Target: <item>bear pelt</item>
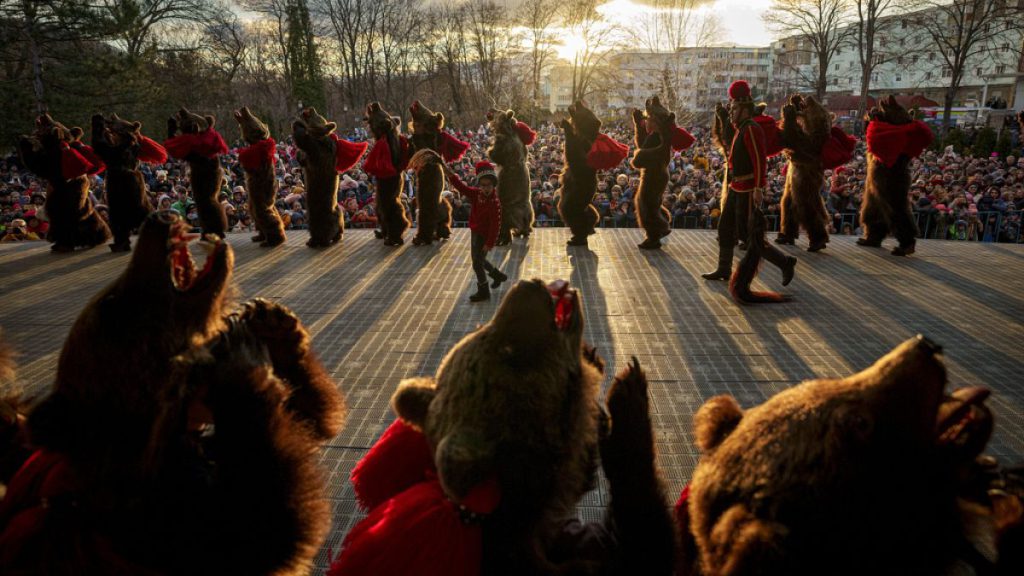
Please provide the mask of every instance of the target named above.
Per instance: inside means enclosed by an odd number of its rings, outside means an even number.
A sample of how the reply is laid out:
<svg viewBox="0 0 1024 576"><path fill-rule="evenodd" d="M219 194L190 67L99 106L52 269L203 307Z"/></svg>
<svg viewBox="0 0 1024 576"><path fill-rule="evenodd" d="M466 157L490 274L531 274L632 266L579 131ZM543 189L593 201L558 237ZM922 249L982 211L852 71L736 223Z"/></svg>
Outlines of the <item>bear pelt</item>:
<svg viewBox="0 0 1024 576"><path fill-rule="evenodd" d="M988 390L967 387L945 396L946 371L937 345L919 335L899 345L869 368L846 378L807 381L775 395L763 404L743 411L730 395L710 398L694 417L695 440L702 453L681 510L685 547L691 554L682 561L678 574L729 575L762 574L950 574L966 565L986 574L993 564L995 536L990 516L963 499L965 488L982 467L980 455L992 431L992 415L984 405Z"/></svg>
<svg viewBox="0 0 1024 576"><path fill-rule="evenodd" d="M175 212L159 211L146 218L127 269L88 303L74 323L62 350L53 390L29 412L29 437L43 459L56 458L63 476L54 493L21 494L21 505L5 503L0 529L20 530L22 546L4 555L3 571L32 573L177 574L305 574L330 523L316 461L316 445L337 433L344 421L344 399L309 347L309 337L298 318L285 307L263 300L251 301L229 315L233 254L226 242L211 236L205 265L198 271L188 250L189 228ZM48 501L43 520L26 537L19 513L38 515L35 499Z"/></svg>
<svg viewBox="0 0 1024 576"><path fill-rule="evenodd" d="M16 381L16 352L6 340L2 331L0 331L0 502L11 478L31 454L27 436L26 421L26 403L22 396L22 392Z"/></svg>
<svg viewBox="0 0 1024 576"><path fill-rule="evenodd" d="M781 136L785 156L789 162L781 205L781 226L776 242L782 244L793 244L798 237L801 226L807 231L809 242L808 251L814 252L825 248L828 241L827 221L828 216L821 193L825 181L823 165L821 159L822 150L829 137L834 116L811 96L793 95L782 109Z"/></svg>
<svg viewBox="0 0 1024 576"><path fill-rule="evenodd" d="M541 280L521 281L509 290L491 321L466 337L447 354L434 377L404 380L392 399L392 407L401 419L423 431L434 455L440 485L453 501L459 501L475 486L496 477L501 493L501 503L485 524L483 574L543 573L549 562L544 553L579 500L594 485L597 462L600 409L597 402L603 363L583 341L582 300L565 282L547 285Z"/></svg>
<svg viewBox="0 0 1024 576"><path fill-rule="evenodd" d="M53 244L51 248L54 252L71 252L77 247L90 248L106 242L112 236L108 225L94 209L89 193L90 182L86 174L65 174L63 161L72 141L77 139L68 128L47 114L42 114L36 118L34 132L30 135L21 135L18 140L18 151L23 164L36 175L46 181L45 209L50 222L47 240ZM81 129L74 129L80 135Z"/></svg>
<svg viewBox="0 0 1024 576"><path fill-rule="evenodd" d="M227 217L219 198L224 181L224 172L220 162L220 154L208 156L192 153L185 159L189 166L189 181L191 185L192 198L195 203L201 227L204 234L211 234L224 238L227 228ZM168 140L180 135L197 135L215 128L216 118L211 115L199 115L183 107L168 120Z"/></svg>
<svg viewBox="0 0 1024 576"><path fill-rule="evenodd" d="M99 113L92 117L91 147L102 160L106 168L105 182L108 210L114 241L110 247L113 252L130 250L130 236L133 230L137 230L145 218L152 210L144 177L139 169L142 143L141 122L124 120L114 113L108 119Z"/></svg>
<svg viewBox="0 0 1024 576"><path fill-rule="evenodd" d="M860 220L865 235L856 242L862 246L878 247L891 231L899 243L892 251L892 255L908 255L914 252L919 231L910 206L909 191L911 182L910 165L913 159L903 153L892 166L887 166L877 157L869 152L867 156L867 173L860 214ZM869 122L877 120L894 125L910 124L915 118L898 103L893 95L880 100L867 114Z"/></svg>
<svg viewBox="0 0 1024 576"><path fill-rule="evenodd" d="M588 164L587 155L598 136L602 123L584 103L578 100L568 107L568 118L562 120L560 124L565 136L564 149L564 166L561 176L561 195L558 205L558 211L561 218L569 227L572 235L567 245L587 246L588 242L587 237L595 233L595 228L600 220L600 215L592 204L597 186L597 171Z"/></svg>
<svg viewBox="0 0 1024 576"><path fill-rule="evenodd" d="M413 241L413 245L429 245L435 240L447 240L451 234L452 209L450 203L442 195L445 179L442 165L442 130L445 124L444 115L440 112L433 112L416 99L409 108L411 119L409 125L412 149L416 152L432 150L438 155L424 155L416 170L415 202L418 210L416 235Z"/></svg>
<svg viewBox="0 0 1024 576"><path fill-rule="evenodd" d="M646 101L644 111L633 110L636 150L630 164L640 171L640 181L635 200L638 225L645 230L645 239L638 247L645 249L659 249L661 245L660 240L671 232L671 215L662 202L669 182L669 172L668 167L672 154L672 131L675 126L675 115L662 105L658 97L654 96Z"/></svg>
<svg viewBox="0 0 1024 576"><path fill-rule="evenodd" d="M375 141L386 140L390 156L389 160L394 171L394 176L384 177L377 176L376 201L380 231L377 237L385 240L385 245L398 246L404 244L403 235L411 225L401 200L401 196L405 185L405 179L402 172L407 161L400 134L400 120L384 109L379 102L373 102L367 105L365 120Z"/></svg>
<svg viewBox="0 0 1024 576"><path fill-rule="evenodd" d="M503 110L492 109L487 115L490 129L494 137L494 142L487 152L488 157L497 165L498 182L497 190L501 206L501 225L496 245L504 245L510 242L513 234L526 238L530 235L534 220L533 206L530 200L530 179L528 162L529 157L526 145L521 139L516 130L517 119L513 110Z"/></svg>
<svg viewBox="0 0 1024 576"><path fill-rule="evenodd" d="M337 200L339 177L336 167L336 143L331 136L336 131L336 124L328 121L313 108L304 108L293 122L293 138L300 152L298 159L302 167L306 186L309 239L305 245L315 248L327 247L336 243L341 239L344 232L344 216Z"/></svg>
<svg viewBox="0 0 1024 576"><path fill-rule="evenodd" d="M275 164L273 157L276 153L268 126L250 111L246 106L234 111L234 117L239 126L242 139L248 146L270 145L269 158L259 158L260 162L242 163L245 178L249 212L258 233L250 239L264 247L275 247L285 242L284 226L276 207L275 202L279 184L275 176Z"/></svg>

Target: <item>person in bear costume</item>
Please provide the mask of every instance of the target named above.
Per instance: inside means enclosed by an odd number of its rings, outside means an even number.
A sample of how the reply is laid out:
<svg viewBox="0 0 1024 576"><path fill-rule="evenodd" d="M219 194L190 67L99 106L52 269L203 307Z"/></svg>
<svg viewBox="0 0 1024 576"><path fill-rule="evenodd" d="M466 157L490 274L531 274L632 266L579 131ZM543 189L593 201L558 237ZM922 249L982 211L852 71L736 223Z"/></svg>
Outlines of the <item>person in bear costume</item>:
<svg viewBox="0 0 1024 576"><path fill-rule="evenodd" d="M339 182L339 173L349 170L359 161L368 146L366 142L353 143L335 135L336 124L328 121L313 108L304 108L293 123L293 138L299 150L299 161L302 166L306 187L306 205L308 216L309 239L305 245L315 248L327 247L338 242L344 233L344 215L338 204L337 197Z"/></svg>
<svg viewBox="0 0 1024 576"><path fill-rule="evenodd" d="M247 145L238 150L239 163L244 171L249 212L258 233L250 239L264 247L273 247L283 244L286 238L283 223L275 205L278 188L278 183L275 172L277 150L275 141L266 125L245 106L233 112L235 119L239 126L242 139Z"/></svg>
<svg viewBox="0 0 1024 576"><path fill-rule="evenodd" d="M564 166L561 176L561 195L557 209L562 220L569 227L572 235L567 242L568 246L588 246L588 236L595 234L595 228L600 220L600 215L592 204L597 185L597 171L617 167L628 154L628 147L617 142L600 132L601 122L581 99L568 106L568 116L559 123L564 133Z"/></svg>
<svg viewBox="0 0 1024 576"><path fill-rule="evenodd" d="M414 245L429 245L435 240L447 240L451 234L451 205L441 194L444 187L444 172L439 162L457 162L470 147L469 143L461 141L444 131L445 119L443 114L439 112L435 113L416 100L410 107L411 120L409 126L412 148L418 156L409 162L416 174L415 201L418 209L417 226L417 233L413 241ZM424 151L432 151L437 154L428 154Z"/></svg>
<svg viewBox="0 0 1024 576"><path fill-rule="evenodd" d="M808 381L777 394L761 405L744 411L730 395L710 398L694 416L695 437L702 456L676 508L684 544L677 575L770 575L951 574L992 574L997 562L995 545L1003 546L989 512L999 508L991 504L1004 496L987 494L991 465L979 457L992 431L992 416L984 404L988 390L968 387L945 397L946 373L938 346L920 335L902 343L870 367L847 378ZM1017 512L1003 517L1020 522L1020 502L1016 499ZM983 508L974 499L989 501Z"/></svg>
<svg viewBox="0 0 1024 576"><path fill-rule="evenodd" d="M99 113L92 117L91 149L101 161L105 169L105 184L108 210L114 240L110 247L113 252L130 251L130 236L133 230L137 230L152 209L147 192L145 180L139 168L140 163L161 164L167 162L167 153L161 145L141 134L141 122L126 121L113 113L108 119Z"/></svg>
<svg viewBox="0 0 1024 576"><path fill-rule="evenodd" d="M234 314L227 314L233 258L231 248L214 234L207 235L207 260L199 271L190 259L188 227L174 211L159 211L146 218L127 269L87 304L73 325L61 352L53 390L29 413L28 430L36 451L13 478L0 508L0 572L7 574L299 574L307 570L329 526L329 512L316 466L316 445L338 433L344 418L344 399L311 351L307 331L286 307L260 300L249 302Z"/></svg>
<svg viewBox="0 0 1024 576"><path fill-rule="evenodd" d="M675 115L662 106L658 97L654 96L645 102L645 111L633 110L636 151L631 162L632 166L640 171L640 183L636 196L637 218L639 226L645 230L645 239L638 247L642 249L661 249L661 239L671 233L671 215L663 204L663 198L669 182L668 166L671 160L672 152L684 150L693 144L695 138L675 123Z"/></svg>
<svg viewBox="0 0 1024 576"><path fill-rule="evenodd" d="M391 400L399 418L351 473L358 500L370 514L350 532L328 574L504 575L509 574L668 574L671 570L675 537L656 469L646 379L636 360L620 373L608 392L609 423L596 403L604 362L582 341L582 304L577 293L564 280L548 284L535 280L520 282L509 291L491 321L459 342L442 361L435 378L406 379ZM609 481L612 502L605 521L585 524L573 519L576 503L594 484L599 442L602 463Z"/></svg>
<svg viewBox="0 0 1024 576"><path fill-rule="evenodd" d="M224 172L220 162L220 156L228 152L227 146L221 135L214 129L216 119L211 115L201 116L182 107L175 115L168 120L168 138L163 143L170 157L188 162L192 197L195 203L203 234L212 234L224 238L227 228L227 218L219 197L224 181Z"/></svg>
<svg viewBox="0 0 1024 576"><path fill-rule="evenodd" d="M513 234L527 239L531 232L534 220L534 214L530 196L530 180L527 148L536 140L536 133L525 123L516 119L514 111L492 109L486 114L490 129L494 136L494 143L487 151L488 158L497 165L498 183L497 189L502 208L502 221L496 245L500 246L510 244Z"/></svg>
<svg viewBox="0 0 1024 576"><path fill-rule="evenodd" d="M56 252L72 252L77 247L93 247L106 242L111 236L109 227L95 210L89 196L89 175L99 172L102 168L89 160L71 144L78 141L82 133L80 129L68 129L45 113L36 118L34 134L20 136L18 140L18 152L25 167L47 182L45 209L50 222L47 238L52 244L51 251Z"/></svg>
<svg viewBox="0 0 1024 576"><path fill-rule="evenodd" d="M373 102L367 106L365 120L374 139L374 143L364 162L364 171L376 179L376 201L379 229L374 232L378 239L384 239L387 246L400 246L404 244L403 236L410 226L401 198L405 183L403 172L407 166L410 154L409 140L399 134L400 121L382 108L379 102Z"/></svg>
<svg viewBox="0 0 1024 576"><path fill-rule="evenodd" d="M908 196L911 182L910 167L911 161L918 156L931 144L933 137L931 130L924 122L914 119L892 96L880 100L869 112L866 137L868 153L868 169L860 215L864 236L856 241L859 246L878 247L891 230L899 244L890 252L894 255L903 256L912 254L915 250L918 228L913 216Z"/></svg>

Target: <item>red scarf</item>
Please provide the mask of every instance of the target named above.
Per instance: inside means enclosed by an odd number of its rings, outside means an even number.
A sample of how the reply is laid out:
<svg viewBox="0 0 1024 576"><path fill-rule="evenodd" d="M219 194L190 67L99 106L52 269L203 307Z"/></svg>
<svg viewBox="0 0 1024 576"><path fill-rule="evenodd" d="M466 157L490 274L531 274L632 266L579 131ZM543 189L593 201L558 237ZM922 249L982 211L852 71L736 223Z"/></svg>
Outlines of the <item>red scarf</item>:
<svg viewBox="0 0 1024 576"><path fill-rule="evenodd" d="M337 173L346 172L356 165L368 147L368 143L364 142L352 142L338 137L334 132L329 135L335 143L336 149L336 157L335 166Z"/></svg>
<svg viewBox="0 0 1024 576"><path fill-rule="evenodd" d="M844 165L852 159L857 140L856 138L848 135L838 126L832 126L829 137L824 145L821 152L821 158L824 169L833 169Z"/></svg>
<svg viewBox="0 0 1024 576"><path fill-rule="evenodd" d="M71 146L93 166L86 174L92 175L102 173L106 168L105 164L92 147L80 142L76 142Z"/></svg>
<svg viewBox="0 0 1024 576"><path fill-rule="evenodd" d="M166 163L168 154L164 147L155 141L147 137L140 135L139 142L140 146L139 161L150 164L162 164Z"/></svg>
<svg viewBox="0 0 1024 576"><path fill-rule="evenodd" d="M514 127L516 133L525 146L531 146L536 139L537 133L532 128L522 121L517 121Z"/></svg>
<svg viewBox="0 0 1024 576"><path fill-rule="evenodd" d="M390 178L396 176L398 172L405 169L408 158L408 141L404 136L399 136L400 150L400 166L393 166L391 153L387 138L383 137L376 139L364 162L363 170L370 175L380 179Z"/></svg>
<svg viewBox="0 0 1024 576"><path fill-rule="evenodd" d="M934 137L930 129L924 122L916 120L906 124L897 125L873 119L868 125L866 137L868 151L880 160L888 167L895 165L901 155L905 155L911 158L916 158L931 144Z"/></svg>
<svg viewBox="0 0 1024 576"><path fill-rule="evenodd" d="M164 146L171 157L178 159L184 159L188 156L193 154L208 158L212 158L228 152L227 145L219 133L211 128L201 132L184 134L164 140Z"/></svg>
<svg viewBox="0 0 1024 576"><path fill-rule="evenodd" d="M775 119L768 115L760 114L752 117L753 121L760 126L765 137L766 157L772 157L781 153L783 149L780 134L781 132Z"/></svg>
<svg viewBox="0 0 1024 576"><path fill-rule="evenodd" d="M671 145L673 150L678 151L682 151L690 147L695 141L695 137L682 127L677 126L673 126Z"/></svg>
<svg viewBox="0 0 1024 576"><path fill-rule="evenodd" d="M249 171L254 171L259 169L268 164L273 165L276 152L276 143L272 136L251 145L238 150L238 159L244 170Z"/></svg>
<svg viewBox="0 0 1024 576"><path fill-rule="evenodd" d="M61 142L61 176L65 181L74 179L87 174L95 173L98 169L82 154L77 150L73 148L66 142Z"/></svg>
<svg viewBox="0 0 1024 576"><path fill-rule="evenodd" d="M621 144L605 134L598 134L587 155L587 162L588 166L595 170L608 170L617 167L625 159L628 154L629 149L627 145Z"/></svg>
<svg viewBox="0 0 1024 576"><path fill-rule="evenodd" d="M469 143L457 139L453 136L446 132L441 132L440 136L441 142L439 151L446 163L455 162L461 159L466 152L470 147Z"/></svg>

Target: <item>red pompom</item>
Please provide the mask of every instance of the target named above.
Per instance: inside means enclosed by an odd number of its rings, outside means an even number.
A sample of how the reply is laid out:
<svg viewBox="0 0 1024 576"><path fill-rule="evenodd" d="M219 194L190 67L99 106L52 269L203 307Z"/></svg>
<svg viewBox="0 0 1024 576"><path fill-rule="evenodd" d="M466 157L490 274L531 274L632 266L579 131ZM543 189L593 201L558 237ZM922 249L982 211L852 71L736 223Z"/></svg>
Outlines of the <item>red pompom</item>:
<svg viewBox="0 0 1024 576"><path fill-rule="evenodd" d="M139 142L140 146L139 161L150 164L164 164L167 160L168 154L164 147L155 141L142 135Z"/></svg>
<svg viewBox="0 0 1024 576"><path fill-rule="evenodd" d="M737 80L730 85L728 92L730 99L735 100L751 100L752 98L750 86L745 80Z"/></svg>
<svg viewBox="0 0 1024 576"><path fill-rule="evenodd" d="M695 137L682 127L676 126L673 129L671 145L674 151L682 151L690 147L695 141Z"/></svg>
<svg viewBox="0 0 1024 576"><path fill-rule="evenodd" d="M356 165L368 147L368 143L364 142L352 142L338 137L334 132L329 135L335 143L336 149L336 158L335 167L337 172L346 172Z"/></svg>
<svg viewBox="0 0 1024 576"><path fill-rule="evenodd" d="M267 138L249 146L238 150L238 156L239 162L246 171L255 171L267 165L273 165L276 152L276 141L272 138Z"/></svg>
<svg viewBox="0 0 1024 576"><path fill-rule="evenodd" d="M71 180L87 174L93 173L96 169L93 164L78 151L72 148L66 143L62 143L61 158L61 175L66 180Z"/></svg>
<svg viewBox="0 0 1024 576"><path fill-rule="evenodd" d="M587 155L587 163L590 168L597 170L608 170L619 166L628 154L629 147L614 140L605 134L600 134L599 133Z"/></svg>
<svg viewBox="0 0 1024 576"><path fill-rule="evenodd" d="M852 159L857 140L856 138L848 135L838 126L832 126L829 137L822 148L821 157L824 169L832 169L840 167L844 165Z"/></svg>
<svg viewBox="0 0 1024 576"><path fill-rule="evenodd" d="M457 139L447 132L441 132L441 136L440 153L446 162L455 162L461 159L465 153L469 150L471 144Z"/></svg>
<svg viewBox="0 0 1024 576"><path fill-rule="evenodd" d="M184 159L193 154L207 158L212 158L228 152L227 146L220 134L211 128L202 132L179 135L165 140L164 145L169 155L177 159Z"/></svg>
<svg viewBox="0 0 1024 576"><path fill-rule="evenodd" d="M419 431L400 420L396 419L353 469L350 476L358 502L363 509L371 510L380 504L412 486L425 480L434 467L432 454L424 435Z"/></svg>
<svg viewBox="0 0 1024 576"><path fill-rule="evenodd" d="M531 146L536 139L537 133L532 128L522 121L517 121L514 127L514 129L520 139L525 146Z"/></svg>

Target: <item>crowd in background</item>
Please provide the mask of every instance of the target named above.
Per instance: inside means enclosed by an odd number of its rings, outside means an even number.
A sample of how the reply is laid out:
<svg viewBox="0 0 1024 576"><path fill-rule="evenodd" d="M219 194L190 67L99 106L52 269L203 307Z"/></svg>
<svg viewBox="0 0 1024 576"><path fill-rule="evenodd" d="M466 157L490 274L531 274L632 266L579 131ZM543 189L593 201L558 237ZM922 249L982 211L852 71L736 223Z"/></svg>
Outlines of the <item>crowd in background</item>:
<svg viewBox="0 0 1024 576"><path fill-rule="evenodd" d="M1012 155L981 158L957 154L949 147L942 151L928 151L912 164L911 200L922 236L929 238L1021 242L1021 212L1024 208L1024 158ZM675 228L715 228L718 220L723 159L711 143L708 130L693 129L697 142L691 149L675 154L669 167L671 179L663 200ZM45 238L47 224L44 210L45 184L21 167L17 157L12 155L0 160L0 239L15 240ZM563 137L560 129L552 123L537 125L538 139L530 148L531 194L537 227L562 226L557 210L560 193ZM860 235L859 212L866 175L865 153L861 145L853 161L833 171L827 171L822 195L830 217L830 233ZM600 214L602 227L636 227L634 198L640 174L627 163L599 174L598 190L593 203ZM303 229L307 221L305 191L296 148L287 137L280 140L275 166L280 187L275 205L288 229ZM175 210L190 221L199 224L184 162L171 162L161 166L141 165L154 208ZM357 167L341 176L338 199L348 227L375 227L377 220L373 180ZM222 157L226 180L219 196L232 231L252 230L252 220L248 212L244 176L233 148L231 153ZM484 157L492 139L486 125L454 134L472 145L463 159L452 166L466 181L473 181L473 165ZM786 171L786 160L780 155L769 160L769 189L764 197L770 229L777 229ZM469 202L464 202L452 191L443 192L453 207L454 226L465 226L469 219ZM101 215L106 215L103 174L92 177L91 198ZM632 145L632 125L619 123L607 125L602 130L618 141ZM402 201L410 220L415 221L415 179L409 173ZM353 140L367 139L363 129L342 135ZM1021 142L1014 133L1014 150L1020 150Z"/></svg>

